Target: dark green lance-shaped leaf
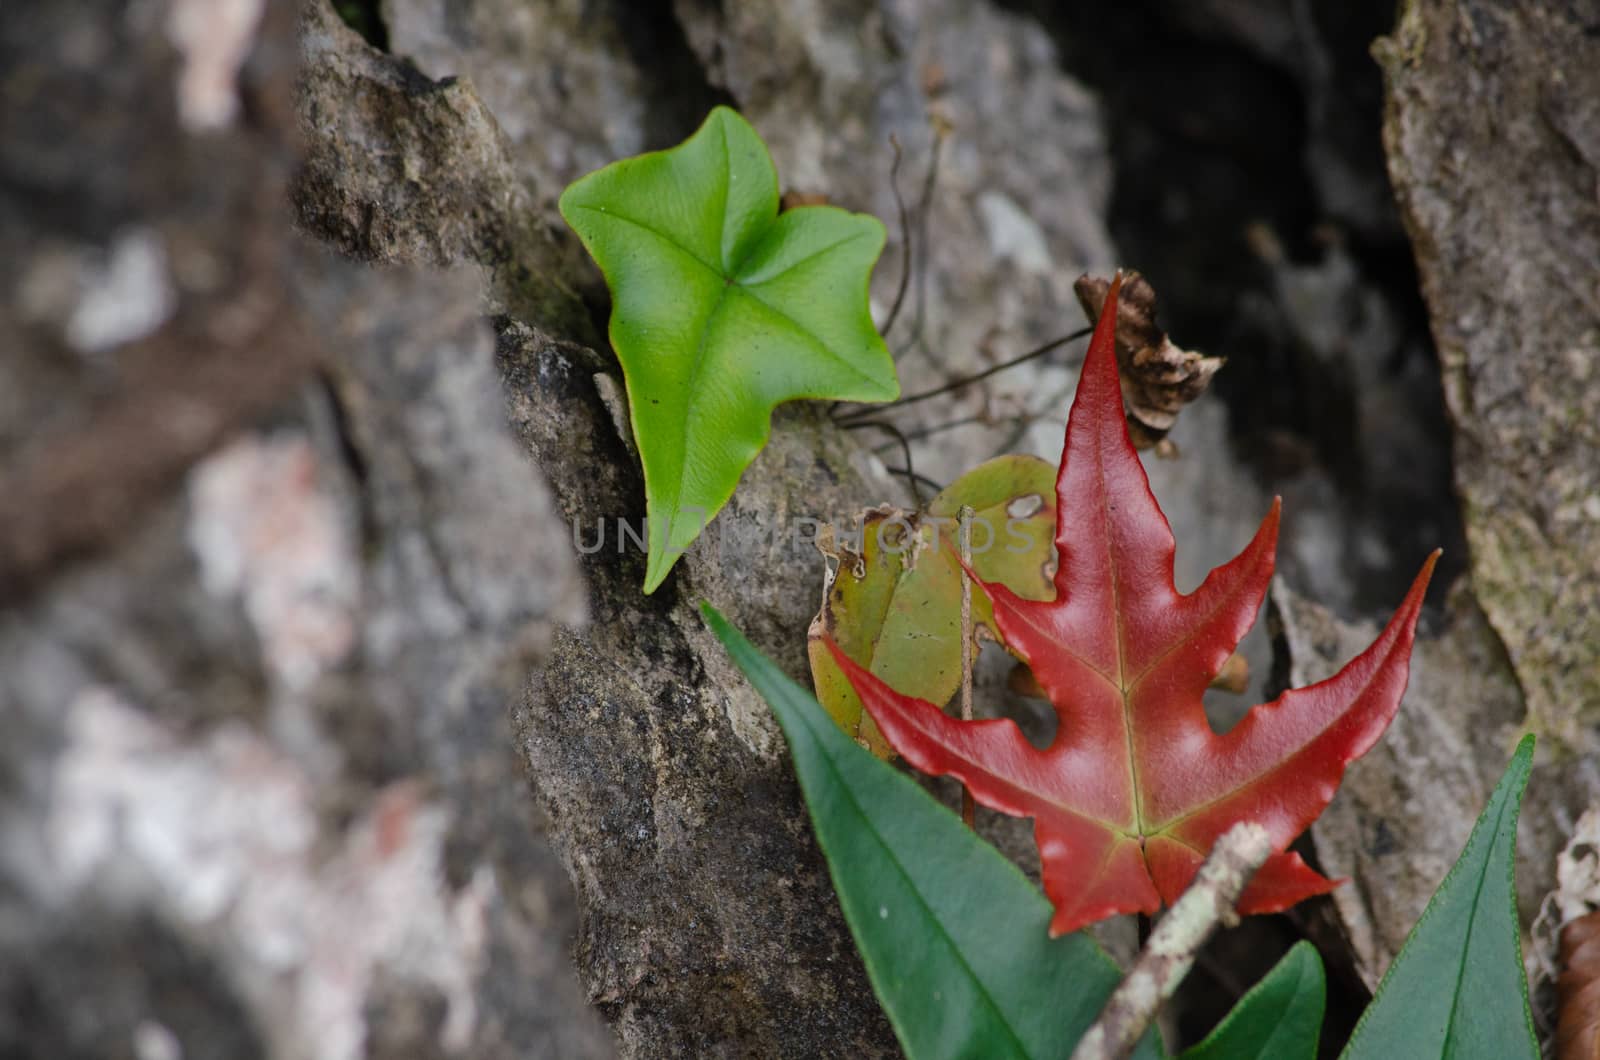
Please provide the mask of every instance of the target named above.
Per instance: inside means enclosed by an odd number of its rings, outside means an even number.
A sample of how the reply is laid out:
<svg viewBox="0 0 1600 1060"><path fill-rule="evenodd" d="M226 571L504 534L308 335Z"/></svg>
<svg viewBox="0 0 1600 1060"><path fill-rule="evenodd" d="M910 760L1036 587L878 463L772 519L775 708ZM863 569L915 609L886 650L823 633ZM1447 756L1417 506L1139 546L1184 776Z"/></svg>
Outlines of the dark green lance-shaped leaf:
<svg viewBox="0 0 1600 1060"><path fill-rule="evenodd" d="M845 735L810 694L784 675L709 605L702 605L706 620L776 715L786 735L802 789L844 913L880 1001L911 1060L949 1057L1022 1058L1067 1057L1121 977L1114 963L1083 933L1050 939L1051 906L1020 872L911 780ZM1153 1031L1140 1048L1140 1057L1159 1056Z"/></svg>
<svg viewBox="0 0 1600 1060"><path fill-rule="evenodd" d="M1444 1057L1453 1060L1533 1060L1539 1055L1529 1009L1513 883L1517 818L1532 762L1533 736L1525 737L1471 833L1463 853L1444 880L1383 979L1342 1056L1348 1060L1430 1060Z"/></svg>
<svg viewBox="0 0 1600 1060"><path fill-rule="evenodd" d="M753 128L737 112L718 106L695 134L678 147L620 161L575 181L560 197L560 211L602 269L613 296L610 337L625 374L632 428L643 465L649 526L646 593L659 586L674 562L729 499L741 474L767 442L773 407L797 398L885 401L900 392L892 360L869 315L867 281L887 235L877 219L832 207L808 206L779 213L778 177L767 149Z"/></svg>
<svg viewBox="0 0 1600 1060"><path fill-rule="evenodd" d="M1259 983L1252 988L1205 1040L1183 1053L1180 1060L1315 1060L1325 1004L1325 978L1321 959L1310 942L1298 942Z"/></svg>

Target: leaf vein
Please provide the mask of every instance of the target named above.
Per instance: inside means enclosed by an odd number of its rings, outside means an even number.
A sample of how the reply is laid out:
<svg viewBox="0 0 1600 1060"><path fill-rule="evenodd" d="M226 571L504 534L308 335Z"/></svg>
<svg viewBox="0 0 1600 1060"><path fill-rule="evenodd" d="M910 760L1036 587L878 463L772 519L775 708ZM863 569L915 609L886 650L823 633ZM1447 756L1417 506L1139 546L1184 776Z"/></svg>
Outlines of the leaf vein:
<svg viewBox="0 0 1600 1060"><path fill-rule="evenodd" d="M819 756L835 779L856 813L907 886L959 963L977 988L983 1000L1004 1027L1019 1055L1027 1056L1029 1051L991 990L968 961L965 954L914 880L895 851L876 827L841 770L828 752L814 726L811 714L802 703L789 705L810 732L812 739L823 753ZM834 725L829 718L827 724Z"/></svg>
<svg viewBox="0 0 1600 1060"><path fill-rule="evenodd" d="M690 248L671 235L648 223L613 210L581 204L571 204L568 209L598 214L603 217L625 223L638 228L662 241L671 249L676 251L721 279L726 279L723 270L702 258Z"/></svg>
<svg viewBox="0 0 1600 1060"><path fill-rule="evenodd" d="M852 362L836 353L817 335L790 315L759 296L750 288L740 284L729 289L736 289L788 324L811 347L818 351L829 360L848 369L859 378L869 383L878 384L880 381L869 375Z"/></svg>

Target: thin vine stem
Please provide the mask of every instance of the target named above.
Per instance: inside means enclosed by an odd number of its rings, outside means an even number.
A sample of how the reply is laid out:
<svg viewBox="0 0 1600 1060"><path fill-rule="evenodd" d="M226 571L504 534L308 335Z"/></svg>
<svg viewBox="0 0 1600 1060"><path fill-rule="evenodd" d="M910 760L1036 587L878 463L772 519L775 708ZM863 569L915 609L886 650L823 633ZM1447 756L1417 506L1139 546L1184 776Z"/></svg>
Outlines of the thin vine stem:
<svg viewBox="0 0 1600 1060"><path fill-rule="evenodd" d="M914 498L918 507L922 507L923 499L918 480L930 481L916 473L909 439L896 425L884 420L859 420L844 425L845 429L851 430L873 428L881 430L893 436L902 450L906 465L905 471L911 486Z"/></svg>
<svg viewBox="0 0 1600 1060"><path fill-rule="evenodd" d="M889 467L885 469L891 474L903 476L930 487L936 493L942 492L945 487L940 483L926 476L905 468Z"/></svg>
<svg viewBox="0 0 1600 1060"><path fill-rule="evenodd" d="M912 237L910 215L898 183L898 175L903 156L903 152L897 137L892 134L889 139L893 152L890 174L891 191L896 204L901 235L901 271L895 296L881 333L886 337L893 328L898 318L909 288L912 265Z"/></svg>
<svg viewBox="0 0 1600 1060"><path fill-rule="evenodd" d="M893 153L889 177L891 191L896 204L901 243L901 269L896 293L880 334L886 338L894 326L902 309L909 285L913 262L912 251L913 237L909 212L899 186L898 177L903 157L903 152L897 136L891 133L889 140ZM831 416L845 402L833 401L828 410Z"/></svg>
<svg viewBox="0 0 1600 1060"><path fill-rule="evenodd" d="M926 259L929 237L929 224L933 196L937 183L945 137L945 128L936 122L929 166L916 212L916 242ZM911 335L905 344L892 353L896 361L922 344L926 320L928 268L924 267L918 272L914 300L913 319Z"/></svg>
<svg viewBox="0 0 1600 1060"><path fill-rule="evenodd" d="M843 425L849 426L850 421L924 401L956 391L1026 362L1043 356L1071 342L1089 335L1093 327L1085 327L1066 335L1059 337L1016 357L992 366L972 375L953 380L933 389L906 396L884 404L865 406L857 410L841 414L835 418Z"/></svg>

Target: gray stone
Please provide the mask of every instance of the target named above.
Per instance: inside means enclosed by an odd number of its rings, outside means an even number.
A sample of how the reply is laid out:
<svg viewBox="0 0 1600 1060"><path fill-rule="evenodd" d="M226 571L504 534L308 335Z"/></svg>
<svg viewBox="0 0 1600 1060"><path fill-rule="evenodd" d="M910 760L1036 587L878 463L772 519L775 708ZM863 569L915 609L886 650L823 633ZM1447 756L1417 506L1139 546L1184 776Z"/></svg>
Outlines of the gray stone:
<svg viewBox="0 0 1600 1060"><path fill-rule="evenodd" d="M1444 371L1446 397L1456 426L1455 465L1470 547L1474 591L1506 648L1535 727L1574 752L1600 750L1600 520L1600 289L1600 202L1595 193L1600 160L1600 49L1594 5L1424 0L1407 6L1394 34L1378 48L1389 91L1385 135L1390 171L1412 239Z"/></svg>
<svg viewBox="0 0 1600 1060"><path fill-rule="evenodd" d="M820 596L821 555L789 534L794 517L850 511L870 489L860 473L861 452L810 409L780 411L772 437L730 505L653 596L642 597L643 553L618 534L617 519L641 525L642 483L595 377L615 367L582 347L557 342L514 322L501 331L499 354L515 428L549 476L557 501L588 553L581 559L592 592L589 629L558 636L552 663L531 682L518 720L520 744L554 841L573 876L583 913L577 960L591 1000L612 1023L626 1056L895 1055L895 1047L838 910L775 720L703 625L696 604L709 599L795 677L805 674L805 631Z"/></svg>
<svg viewBox="0 0 1600 1060"><path fill-rule="evenodd" d="M452 76L435 81L371 47L333 14L330 4L309 0L301 6L302 73L297 85L296 109L307 152L292 191L300 223L347 255L363 261L436 265L473 264L485 270L491 308L539 321L562 333L594 341L592 328L572 277L587 277L586 261L576 240L537 210L538 184L513 166L508 142L470 80Z"/></svg>
<svg viewBox="0 0 1600 1060"><path fill-rule="evenodd" d="M0 91L6 100L7 131L0 145L0 242L10 263L0 287L0 497L0 600L38 585L65 561L92 551L117 535L179 477L190 462L242 423L281 403L325 353L290 304L284 188L293 157L287 100L294 62L287 10L248 2L213 9L192 3L134 5L100 0L68 10L40 3L17 6L0 25Z"/></svg>
<svg viewBox="0 0 1600 1060"><path fill-rule="evenodd" d="M230 1006L246 1013L235 1028L261 1056L338 1057L390 1054L607 1055L605 1034L586 1020L564 952L572 922L566 881L540 841L510 749L505 710L522 672L545 652L554 622L582 617L566 551L543 549L536 527L555 528L543 488L498 421L499 396L472 286L436 276L387 276L353 285L326 276L318 290L329 302L330 382L306 389L263 429L243 431L188 472L185 487L113 550L0 616L0 702L10 730L4 772L17 779L4 811L6 967L72 976L67 960L96 960L95 950L69 933L96 922L172 954L173 977L104 978L104 992L47 993L44 1014L20 1007L49 981L11 973L3 1035L29 1055L49 1051L39 1033L59 1031L72 1050L125 1052L139 1035L170 1034L189 1053L203 1054ZM62 946L44 966L17 960L61 936ZM396 1023L389 1013L421 1005L430 1016Z"/></svg>
<svg viewBox="0 0 1600 1060"><path fill-rule="evenodd" d="M546 843L512 749L507 709L526 672L547 654L555 623L581 624L585 606L569 552L541 547L556 527L548 492L508 432L476 283L468 277L373 270L324 258L295 235L285 192L292 150L293 10L286 5L171 3L19 6L0 28L0 65L12 133L0 148L0 250L21 266L0 292L0 324L9 336L0 420L8 502L0 521L0 925L0 1053L19 1056L609 1056L613 1043L580 996L566 951L577 920L569 883Z"/></svg>
<svg viewBox="0 0 1600 1060"><path fill-rule="evenodd" d="M583 174L623 157L674 144L695 128L715 100L666 5L597 4L586 0L383 0L382 9L392 51L435 79L469 75L506 134L519 172L538 181L541 205L550 208L564 186Z"/></svg>
<svg viewBox="0 0 1600 1060"><path fill-rule="evenodd" d="M1408 5L1393 36L1377 45L1390 93L1385 129L1390 170L1411 233L1445 373L1445 391L1455 423L1455 472L1471 547L1469 578L1456 586L1443 624L1418 640L1406 702L1383 742L1351 770L1340 795L1312 831L1325 868L1355 881L1333 897L1362 976L1375 984L1456 855L1521 731L1543 735L1519 828L1518 897L1524 926L1532 922L1554 884L1554 860L1582 811L1600 795L1600 760L1595 753L1597 565L1600 540L1583 506L1600 492L1594 456L1600 449L1587 377L1596 358L1600 301L1592 263L1600 259L1600 205L1594 197L1600 126L1590 102L1598 89L1595 47L1573 9L1443 2ZM1344 626L1280 588L1275 591L1296 682L1320 677L1373 631Z"/></svg>

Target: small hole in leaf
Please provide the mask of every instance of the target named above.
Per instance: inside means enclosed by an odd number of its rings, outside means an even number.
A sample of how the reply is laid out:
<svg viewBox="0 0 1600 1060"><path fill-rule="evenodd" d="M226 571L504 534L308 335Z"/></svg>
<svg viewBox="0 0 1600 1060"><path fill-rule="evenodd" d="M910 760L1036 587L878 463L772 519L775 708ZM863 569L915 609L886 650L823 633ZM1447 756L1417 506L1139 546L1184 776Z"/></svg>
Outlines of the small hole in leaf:
<svg viewBox="0 0 1600 1060"><path fill-rule="evenodd" d="M1042 497L1037 493L1019 496L1012 499L1007 505L1006 510L1009 517L1017 519L1029 518L1038 512L1043 506L1044 502Z"/></svg>
<svg viewBox="0 0 1600 1060"><path fill-rule="evenodd" d="M1017 659L998 643L986 637L980 639L981 652L974 666L974 695L975 717L1006 717L1014 721L1032 745L1041 750L1047 748L1055 738L1058 725L1058 715L1046 699L1016 694L1011 687L1011 673L1019 664Z"/></svg>

